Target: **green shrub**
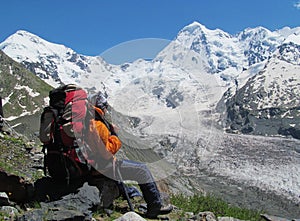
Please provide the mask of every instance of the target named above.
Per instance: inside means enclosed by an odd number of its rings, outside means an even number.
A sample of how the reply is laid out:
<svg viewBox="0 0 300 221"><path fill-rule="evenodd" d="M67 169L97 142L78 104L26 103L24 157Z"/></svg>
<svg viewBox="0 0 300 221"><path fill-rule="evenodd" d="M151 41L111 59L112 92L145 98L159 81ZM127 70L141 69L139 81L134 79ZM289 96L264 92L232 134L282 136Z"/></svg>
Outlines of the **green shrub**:
<svg viewBox="0 0 300 221"><path fill-rule="evenodd" d="M209 211L213 212L217 217L233 217L238 219L258 221L263 219L260 217L261 211L256 211L238 207L230 205L221 199L211 195L206 196L202 195L195 195L187 197L181 194L179 195L175 195L171 196L171 203L176 206L180 208L185 212L192 212L196 214L200 212Z"/></svg>

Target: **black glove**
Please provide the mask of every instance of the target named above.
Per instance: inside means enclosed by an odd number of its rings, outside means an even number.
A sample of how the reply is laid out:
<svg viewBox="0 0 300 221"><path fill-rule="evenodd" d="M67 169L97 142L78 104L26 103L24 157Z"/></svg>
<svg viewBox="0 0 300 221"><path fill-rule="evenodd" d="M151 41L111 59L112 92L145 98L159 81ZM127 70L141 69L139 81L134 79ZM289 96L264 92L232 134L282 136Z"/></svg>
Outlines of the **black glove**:
<svg viewBox="0 0 300 221"><path fill-rule="evenodd" d="M109 129L111 133L111 135L117 136L118 137L117 133L116 133L113 125L111 124L109 124Z"/></svg>

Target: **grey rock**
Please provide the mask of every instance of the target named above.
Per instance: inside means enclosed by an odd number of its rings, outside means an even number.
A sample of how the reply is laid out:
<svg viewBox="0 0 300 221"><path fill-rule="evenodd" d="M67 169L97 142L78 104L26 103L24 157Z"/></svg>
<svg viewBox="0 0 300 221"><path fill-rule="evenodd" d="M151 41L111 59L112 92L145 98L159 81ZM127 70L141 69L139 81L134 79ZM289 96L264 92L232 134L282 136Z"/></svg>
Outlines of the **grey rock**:
<svg viewBox="0 0 300 221"><path fill-rule="evenodd" d="M242 220L231 217L218 217L218 221L244 221Z"/></svg>
<svg viewBox="0 0 300 221"><path fill-rule="evenodd" d="M41 203L42 208L48 209L55 208L59 207L60 208L72 209L73 210L79 211L88 216L91 214L91 209L98 206L100 204L99 191L96 187L92 186L90 186L86 183L84 183L84 185L80 188L79 188L77 193L71 193L65 196L61 199L56 201L45 203Z"/></svg>
<svg viewBox="0 0 300 221"><path fill-rule="evenodd" d="M85 215L78 211L74 210L70 210L63 208L55 208L51 209L36 209L29 211L26 212L21 216L16 219L18 221L39 221L43 220L54 221L65 221L69 220L80 221L84 221L85 219Z"/></svg>
<svg viewBox="0 0 300 221"><path fill-rule="evenodd" d="M2 213L10 214L8 215L12 218L16 216L19 212L18 209L14 208L16 207L8 206L4 206L0 207L0 212L4 212Z"/></svg>
<svg viewBox="0 0 300 221"><path fill-rule="evenodd" d="M207 211L203 212L200 212L197 216L197 220L201 221L199 220L213 221L217 221L217 219L215 215L214 214L214 213Z"/></svg>
<svg viewBox="0 0 300 221"><path fill-rule="evenodd" d="M15 219L18 221L36 221L45 220L46 215L45 217L46 211L43 209L33 209L35 210L28 211L23 214Z"/></svg>
<svg viewBox="0 0 300 221"><path fill-rule="evenodd" d="M7 194L5 193L7 192L0 192L0 206L5 206L10 205L9 199Z"/></svg>
<svg viewBox="0 0 300 221"><path fill-rule="evenodd" d="M122 216L117 219L114 220L117 221L133 221L131 220L138 221L146 221L146 219L145 219L136 213L134 212L128 212L126 213Z"/></svg>
<svg viewBox="0 0 300 221"><path fill-rule="evenodd" d="M71 220L78 221L82 221L86 220L86 216L82 213L78 211L74 210L70 210L63 208L64 209L53 210L49 210L46 217L46 220L57 221L64 221Z"/></svg>
<svg viewBox="0 0 300 221"><path fill-rule="evenodd" d="M74 220L78 221L90 219L92 218L92 209L96 207L100 204L99 190L95 186L90 186L86 183L84 183L83 186L78 189L77 192L67 194L60 199L55 201L47 202L41 202L41 208L30 211L25 212L22 216L18 218L18 221L33 220L33 221L38 220L38 221L43 220L63 221L64 220Z"/></svg>
<svg viewBox="0 0 300 221"><path fill-rule="evenodd" d="M120 194L119 189L116 182L105 177L100 177L102 178L95 178L89 182L90 185L95 186L99 189L100 193L100 206L104 208L108 208L113 202Z"/></svg>
<svg viewBox="0 0 300 221"><path fill-rule="evenodd" d="M267 221L291 221L291 220L284 218L276 216L274 216L266 214L262 214L261 217L263 218Z"/></svg>

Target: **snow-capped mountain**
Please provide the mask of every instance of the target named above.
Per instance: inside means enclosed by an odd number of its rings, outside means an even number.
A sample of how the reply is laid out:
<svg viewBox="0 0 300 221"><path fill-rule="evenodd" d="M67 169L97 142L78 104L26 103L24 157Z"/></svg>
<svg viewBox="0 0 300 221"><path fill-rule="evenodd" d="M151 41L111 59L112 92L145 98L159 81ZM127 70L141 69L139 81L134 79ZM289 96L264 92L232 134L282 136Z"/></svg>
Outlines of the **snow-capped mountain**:
<svg viewBox="0 0 300 221"><path fill-rule="evenodd" d="M86 81L94 81L100 82L104 80L101 76L108 76L112 71L112 66L108 64L100 57L85 56L77 54L75 51L62 45L51 43L37 36L26 31L20 30L6 39L5 41L1 43L0 49L16 61L23 64L31 71L41 78L46 82L54 87L55 87L63 83L69 83L69 82L81 84ZM92 76L95 76L95 79L88 79ZM90 73L97 73L97 77L96 75Z"/></svg>
<svg viewBox="0 0 300 221"><path fill-rule="evenodd" d="M261 71L249 79L242 88L238 89L234 96L227 100L226 107L227 120L227 125L231 131L241 131L245 133L250 133L254 131L256 134L267 135L274 135L278 134L285 135L290 135L296 138L300 139L300 117L299 113L300 103L300 80L299 76L300 70L300 46L293 43L285 43L278 47L266 64L262 71ZM227 93L232 92L228 89Z"/></svg>
<svg viewBox="0 0 300 221"><path fill-rule="evenodd" d="M170 44L159 53L153 61L138 60L132 63L117 65L108 64L100 57L96 57L81 55L62 45L53 44L25 31L18 31L0 44L0 49L15 60L23 64L34 73L53 86L63 83L76 83L89 90L105 90L109 96L109 100L117 115L113 120L123 128L120 132L125 144L137 149L146 146L152 148L175 167L169 172L182 171L187 177L193 177L193 182L196 187L201 176L212 174L237 181L242 173L243 177L242 182L265 190L266 186L277 194L281 194L298 202L300 179L291 174L286 179L287 170L276 167L279 159L287 159L284 165L292 167L292 173L296 174L300 164L296 140L293 144L274 140L270 149L265 143L265 139L261 137L252 138L240 136L226 135L215 127L218 122L231 131L255 134L280 135L291 135L296 137L299 132L299 86L300 28L284 28L273 32L262 27L246 29L234 36L218 29L210 30L196 21L182 29ZM260 179L261 173L281 175ZM264 153L278 148L276 157ZM290 158L283 154L291 149ZM158 173L154 175L163 177L168 175ZM150 166L162 166L156 162ZM280 154L284 158L277 158ZM292 166L288 159L292 159ZM248 147L249 151L243 152ZM239 188L243 188L235 184Z"/></svg>
<svg viewBox="0 0 300 221"><path fill-rule="evenodd" d="M288 73L292 73L297 80L296 71L299 67L299 50L300 28L291 29L287 27L273 32L261 27L247 29L233 36L219 29L210 30L198 22L193 22L181 30L173 41L157 55L153 61L138 60L132 63L127 63L120 65L112 65L107 63L99 56L94 57L81 55L64 46L51 43L37 36L25 31L18 31L0 44L0 48L8 55L25 66L52 86L56 86L61 83L76 83L90 90L105 89L111 103L116 111L138 119L145 124L136 125L131 132L140 135L162 133L158 128L169 128L163 133L168 134L183 128L189 128L192 132L187 134L197 134L202 123L211 125L217 116L215 109L218 103L218 109L225 111L226 125L231 125L234 117L229 114L232 108L230 104L239 95L246 99L248 93L252 94L252 102L247 104L249 109L275 107L275 101L261 96L256 91L273 91L269 87L290 88L291 77L286 74L279 78L282 68ZM283 106L288 102L292 102L298 105L296 101L298 94L291 95L298 92L299 85L295 84L288 97L282 93L275 94L282 98L276 100L276 106ZM268 81L277 83L267 84L257 80L261 74L257 73L269 73ZM238 131L256 134L256 128L248 129L237 127ZM247 95L245 90L244 84L248 86ZM276 126L277 132L271 133L276 135L280 128ZM236 130L235 126L231 131ZM249 85L254 85L250 89ZM185 116L189 116L186 120Z"/></svg>
<svg viewBox="0 0 300 221"><path fill-rule="evenodd" d="M219 29L213 30L207 29L204 25L194 22L181 30L175 40L171 42L167 48L157 56L161 59L167 59L182 66L191 70L196 69L198 72L204 68L207 72L215 74L218 73L225 77L227 76L233 78L240 74L244 69L248 69L252 65L258 63L267 59L276 49L280 44L292 42L297 43L299 40L299 28L292 29L286 28L272 32L262 27L253 28L249 28L234 36L231 35Z"/></svg>
<svg viewBox="0 0 300 221"><path fill-rule="evenodd" d="M242 44L239 39L219 29L213 30L207 29L204 25L194 22L181 30L174 41L171 42L169 46L158 55L158 59L167 60L173 63L177 63L178 65L188 69L188 70L203 71L214 74L219 73L227 69L232 69L239 73L241 72L243 67L246 62L246 56L244 56Z"/></svg>
<svg viewBox="0 0 300 221"><path fill-rule="evenodd" d="M136 79L142 75L156 72L166 75L166 63L172 68L179 71L184 71L194 76L197 80L202 79L202 75L207 73L215 75L213 80L222 85L229 84L232 79L236 79L242 71L269 58L279 45L291 41L297 44L299 37L300 28L291 29L287 28L272 32L262 27L252 29L248 28L237 35L233 36L219 29L213 30L209 30L204 25L195 22L183 28L176 37L157 57L153 62L142 62L138 61L133 64L125 64L121 66L116 66L108 64L99 56L93 57L78 54L71 49L64 46L48 42L35 35L25 31L18 31L0 44L0 49L15 60L22 63L52 86L56 86L62 82L67 83L71 81L85 86L98 83L113 78L113 84L117 85L121 82L128 82L128 79ZM107 85L110 87L115 87L115 85ZM127 75L128 69L131 73Z"/></svg>

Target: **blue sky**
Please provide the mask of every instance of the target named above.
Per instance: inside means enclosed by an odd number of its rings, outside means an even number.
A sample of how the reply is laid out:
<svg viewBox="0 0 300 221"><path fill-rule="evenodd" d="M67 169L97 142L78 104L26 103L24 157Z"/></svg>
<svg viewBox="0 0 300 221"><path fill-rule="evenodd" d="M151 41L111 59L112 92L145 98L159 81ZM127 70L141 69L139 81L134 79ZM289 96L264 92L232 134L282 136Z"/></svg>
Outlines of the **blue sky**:
<svg viewBox="0 0 300 221"><path fill-rule="evenodd" d="M12 0L8 1L1 1L0 26L0 43L19 29L25 30L37 35L48 41L66 45L82 55L98 55L119 44L137 39L148 38L156 38L172 40L183 27L196 20L210 29L221 29L231 34L237 33L248 27L262 26L271 30L279 29L285 26L294 27L300 27L300 0L178 0Z"/></svg>

